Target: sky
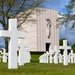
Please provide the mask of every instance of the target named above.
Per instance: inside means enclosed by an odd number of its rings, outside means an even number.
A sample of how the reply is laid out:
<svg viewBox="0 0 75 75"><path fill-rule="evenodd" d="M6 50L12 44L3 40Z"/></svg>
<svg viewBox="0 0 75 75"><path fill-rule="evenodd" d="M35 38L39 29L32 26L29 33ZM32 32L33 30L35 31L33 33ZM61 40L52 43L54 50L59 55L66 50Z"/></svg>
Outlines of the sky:
<svg viewBox="0 0 75 75"><path fill-rule="evenodd" d="M58 10L58 13L66 13L65 5L67 5L69 1L70 0L45 0L47 1L43 3L44 7L47 8ZM59 31L59 38L61 39L62 38L66 38L71 46L75 41L75 29L71 30L68 28L67 29L64 27L62 28L60 28ZM0 38L0 47L3 47L4 45L4 41L3 43L4 38ZM70 26L72 23L69 23ZM2 29L1 26L0 29Z"/></svg>
<svg viewBox="0 0 75 75"><path fill-rule="evenodd" d="M58 10L58 13L66 13L66 8L65 7L69 2L71 0L46 0L45 4L44 2L44 7L47 8ZM72 30L68 28L73 24L71 23L67 24L70 26L66 28L64 27L60 28L59 31L59 37L60 39L65 38L67 39L70 45L72 45L75 41L75 29L72 29Z"/></svg>
<svg viewBox="0 0 75 75"><path fill-rule="evenodd" d="M4 38L1 38L0 36L0 48L4 48L5 46ZM3 30L3 28L0 24L0 30Z"/></svg>
<svg viewBox="0 0 75 75"><path fill-rule="evenodd" d="M44 6L47 8L49 8L57 10L60 12L65 12L65 5L67 5L70 0L46 0L46 2L44 2Z"/></svg>

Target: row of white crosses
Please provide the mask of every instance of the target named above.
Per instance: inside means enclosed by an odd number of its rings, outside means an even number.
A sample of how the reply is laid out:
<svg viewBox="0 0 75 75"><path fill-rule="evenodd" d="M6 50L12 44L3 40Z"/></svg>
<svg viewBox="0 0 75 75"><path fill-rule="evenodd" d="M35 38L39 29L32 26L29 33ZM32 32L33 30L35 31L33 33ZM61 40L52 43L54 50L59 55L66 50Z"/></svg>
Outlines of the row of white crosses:
<svg viewBox="0 0 75 75"><path fill-rule="evenodd" d="M19 54L18 54L19 56L18 56L18 63L19 63L19 66L23 66L25 63L30 63L30 59L31 59L30 52L28 52L28 50L27 50L29 48L25 47L25 44L24 44L24 39L19 39L19 43L18 46L19 46L18 52L19 51ZM0 54L1 54L0 58L2 58L3 61L1 62L6 63L8 58L7 58L7 55L9 58L8 53L7 54L5 48L2 48L2 50L0 51ZM2 51L3 50L3 51Z"/></svg>
<svg viewBox="0 0 75 75"><path fill-rule="evenodd" d="M71 59L71 63L73 63L73 50L71 50L71 54L70 52L68 56L69 56L69 60L68 58L69 62L68 60L69 64Z"/></svg>
<svg viewBox="0 0 75 75"><path fill-rule="evenodd" d="M54 50L51 50L50 48L50 52L47 52L40 56L39 59L40 63L48 63L49 59L51 64L53 61L54 58L54 63L57 64L58 64L58 58L59 50L57 50L57 46L54 46ZM52 56L54 53L54 57Z"/></svg>
<svg viewBox="0 0 75 75"><path fill-rule="evenodd" d="M69 56L68 54L69 58L68 57L69 61L67 62L71 63L75 63L75 52L74 54L72 49L70 54L69 52Z"/></svg>
<svg viewBox="0 0 75 75"><path fill-rule="evenodd" d="M2 50L0 51L0 54L1 54L0 58L2 58L3 60L2 59L3 63L6 63L7 62L8 53L7 54L5 48L2 48ZM3 50L3 51L2 50Z"/></svg>
<svg viewBox="0 0 75 75"><path fill-rule="evenodd" d="M63 63L63 56L60 54L59 53L58 60L59 58L59 63Z"/></svg>
<svg viewBox="0 0 75 75"><path fill-rule="evenodd" d="M53 59L52 55L54 54L53 49L52 51L50 47L49 57L50 55L49 61L50 59L50 63L53 63Z"/></svg>
<svg viewBox="0 0 75 75"><path fill-rule="evenodd" d="M48 55L49 55L47 51L46 53L42 54L39 58L39 62L42 63L48 63Z"/></svg>
<svg viewBox="0 0 75 75"><path fill-rule="evenodd" d="M9 19L9 27L8 31L6 30L1 30L0 33L0 37L10 37L9 46L9 52L8 56L9 54L8 63L8 69L17 69L18 68L17 59L17 51L18 43L17 45L18 38L20 38L24 39L25 35L25 33L23 32L17 31L17 19Z"/></svg>
<svg viewBox="0 0 75 75"><path fill-rule="evenodd" d="M63 65L68 65L68 63L71 63L69 62L74 63L75 63L75 53L74 55L73 50L71 50L71 47L72 46L67 46L67 40L63 40L63 46L60 46L60 49L64 49L64 52L63 57L61 54L61 58L60 57L59 55L60 60L61 59L61 60L61 64L63 62ZM70 49L71 51L71 53L70 52L68 56L68 49ZM63 58L63 61L62 60Z"/></svg>
<svg viewBox="0 0 75 75"><path fill-rule="evenodd" d="M58 55L60 51L57 49L57 46L54 46L54 53L55 51L54 59L54 63L57 64L58 64Z"/></svg>
<svg viewBox="0 0 75 75"><path fill-rule="evenodd" d="M63 65L68 65L68 49L71 49L71 46L67 46L67 40L63 40L63 46L60 46L59 49L64 49L64 53L63 56L61 54L59 54L60 51L59 50L57 50L57 46L54 46L54 50L53 50L53 53L52 50L50 49L49 55L47 52L46 55L45 54L44 55L42 55L43 57L42 58L44 58L45 56L47 56L47 57L50 56L49 60L50 59L50 63L52 63L53 60L54 58L54 62L55 64L58 64L58 60L59 60L59 63L63 63ZM74 61L72 60L73 57L71 57L71 60ZM46 58L47 61L48 62L48 59ZM51 56L54 55L54 57ZM72 52L71 52L72 55ZM47 55L48 55L48 56Z"/></svg>

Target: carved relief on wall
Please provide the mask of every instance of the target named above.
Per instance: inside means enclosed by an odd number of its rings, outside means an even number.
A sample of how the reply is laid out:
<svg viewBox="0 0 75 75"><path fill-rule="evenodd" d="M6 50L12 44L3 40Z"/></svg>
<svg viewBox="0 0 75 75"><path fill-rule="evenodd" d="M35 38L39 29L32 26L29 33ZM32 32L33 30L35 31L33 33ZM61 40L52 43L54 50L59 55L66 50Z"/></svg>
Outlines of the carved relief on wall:
<svg viewBox="0 0 75 75"><path fill-rule="evenodd" d="M51 21L49 18L46 18L47 23L46 28L46 32L48 40L49 39L51 35L51 24L52 26Z"/></svg>

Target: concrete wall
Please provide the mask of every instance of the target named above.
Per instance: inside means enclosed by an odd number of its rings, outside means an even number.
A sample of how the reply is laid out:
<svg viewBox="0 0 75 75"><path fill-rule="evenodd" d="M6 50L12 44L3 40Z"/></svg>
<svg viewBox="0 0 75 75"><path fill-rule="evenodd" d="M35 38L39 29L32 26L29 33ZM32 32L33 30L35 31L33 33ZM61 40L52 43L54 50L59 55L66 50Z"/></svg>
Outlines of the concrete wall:
<svg viewBox="0 0 75 75"><path fill-rule="evenodd" d="M58 18L57 14L58 16L58 12L56 10L44 9L40 8L42 11L43 9L43 11L39 13L35 12L33 12L35 13L31 15L36 21L37 22L32 22L27 20L27 22L25 22L22 26L26 32L25 39L26 44L28 47L29 51L38 51L43 52L41 51L46 51L46 43L50 43L51 44L51 48L54 49L54 45L60 46L59 45L59 32L57 31L59 31L56 27L57 22L56 21L57 17ZM52 37L48 38L48 34L49 32L47 26L48 22L46 20L47 18L51 20L51 36ZM32 19L31 17L30 19Z"/></svg>
<svg viewBox="0 0 75 75"><path fill-rule="evenodd" d="M37 47L38 51L46 51L46 43L51 43L51 48L54 49L54 45L60 46L59 45L59 33L57 28L56 27L56 23L57 25L56 19L58 18L57 14L58 16L58 12L56 10L44 9L45 10L40 13L42 14L38 14L37 17L38 22L37 27L37 33L38 39L37 37L38 42L37 40L38 46ZM46 37L48 36L47 32L48 34L47 25L47 21L46 20L47 18L51 20L51 37L50 38Z"/></svg>

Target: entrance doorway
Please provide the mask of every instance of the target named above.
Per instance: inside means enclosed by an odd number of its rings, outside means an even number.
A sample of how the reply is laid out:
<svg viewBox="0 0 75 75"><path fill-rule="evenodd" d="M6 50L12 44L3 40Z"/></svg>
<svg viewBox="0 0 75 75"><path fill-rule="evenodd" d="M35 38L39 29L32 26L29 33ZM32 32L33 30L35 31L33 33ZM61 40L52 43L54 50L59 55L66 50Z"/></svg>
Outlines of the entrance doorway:
<svg viewBox="0 0 75 75"><path fill-rule="evenodd" d="M50 45L50 43L46 43L46 51L49 51Z"/></svg>

